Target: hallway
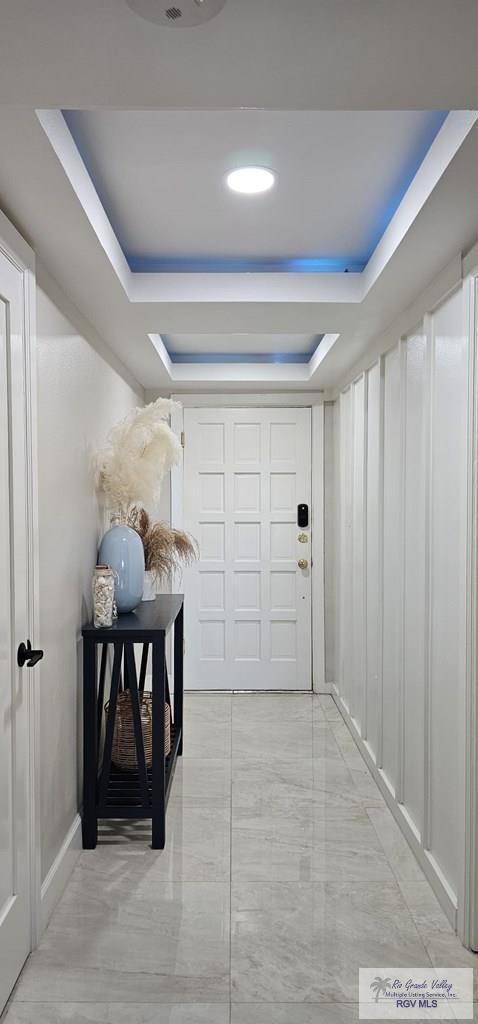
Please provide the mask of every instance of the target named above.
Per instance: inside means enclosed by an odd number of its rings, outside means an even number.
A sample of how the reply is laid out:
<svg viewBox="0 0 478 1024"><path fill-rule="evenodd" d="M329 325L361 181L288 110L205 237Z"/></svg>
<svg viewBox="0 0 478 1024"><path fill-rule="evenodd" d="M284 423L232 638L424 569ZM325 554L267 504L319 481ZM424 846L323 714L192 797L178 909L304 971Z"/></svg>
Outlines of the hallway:
<svg viewBox="0 0 478 1024"><path fill-rule="evenodd" d="M477 958L462 948L377 789L331 697L310 695L213 695L197 693L186 697L185 755L176 772L168 814L168 843L164 853L149 849L148 823L103 825L99 849L82 853L65 893L40 944L27 963L6 1014L8 1024L87 1024L300 1024L347 1024L358 1019L356 1001L359 966L476 966Z"/></svg>

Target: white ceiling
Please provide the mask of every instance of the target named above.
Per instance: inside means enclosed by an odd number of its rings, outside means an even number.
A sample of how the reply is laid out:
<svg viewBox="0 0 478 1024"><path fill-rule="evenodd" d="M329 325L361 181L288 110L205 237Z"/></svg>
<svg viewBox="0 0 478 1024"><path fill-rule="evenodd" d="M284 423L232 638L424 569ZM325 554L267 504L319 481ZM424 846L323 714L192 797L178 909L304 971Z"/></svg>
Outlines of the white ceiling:
<svg viewBox="0 0 478 1024"><path fill-rule="evenodd" d="M228 0L222 12L205 26L193 29L162 28L136 16L123 0L1 0L0 93L3 103L34 107L89 108L201 108L344 109L473 109L477 103L476 46L478 31L478 5L476 0Z"/></svg>
<svg viewBox="0 0 478 1024"><path fill-rule="evenodd" d="M70 111L65 117L132 269L151 269L147 259L203 260L207 258L274 261L319 258L341 261L348 268L365 265L443 121L444 114L414 111L333 112L317 111L284 112L257 110L221 111ZM278 174L275 187L265 195L245 196L229 191L224 178L231 169L248 163L268 166Z"/></svg>
<svg viewBox="0 0 478 1024"><path fill-rule="evenodd" d="M0 104L0 132L10 143L0 152L0 204L37 251L39 278L61 306L62 300L45 268L140 383L149 389L184 390L213 387L211 373L172 376L153 339L160 335L249 334L256 339L257 351L262 350L262 334L341 335L334 347L318 346L322 359L312 381L298 374L270 373L266 385L273 389L335 386L372 340L459 251L467 251L478 237L478 132L475 126L464 140L459 132L455 157L434 168L434 186L428 198L423 196L403 235L399 233L365 298L357 274L148 275L133 274L135 287L130 297L90 218L85 215L86 189L77 194L34 112ZM266 379L258 372L222 376L221 390L263 390ZM165 279L158 287L155 278Z"/></svg>
<svg viewBox="0 0 478 1024"><path fill-rule="evenodd" d="M476 40L478 36L478 2L469 0L228 0L220 15L202 28L176 30L153 25L136 16L122 0L1 0L0 45L0 205L35 249L40 283L81 330L99 335L145 388L172 389L166 359L159 356L161 335L172 341L190 338L204 352L203 342L221 352L225 337L249 336L243 343L257 352L281 345L276 335L307 339L325 334L318 351L325 355L311 383L279 366L267 381L270 389L328 387L340 381L371 343L455 255L470 248L478 237L478 128L472 128L442 162L435 160L433 183L409 218L400 218L401 228L379 266L376 259L365 290L357 274L132 275L135 285L128 289L103 237L86 211L91 195L84 181L79 196L37 118L35 108L91 109L95 114L131 117L121 111L211 111L246 108L280 111L387 111L464 110L477 106ZM221 390L263 389L265 377L244 374L222 379ZM334 181L343 174L343 203L356 184L349 167L339 166ZM174 390L199 389L179 365ZM202 386L215 388L206 366ZM123 230L137 231L134 214ZM293 223L281 244L292 242ZM328 203L319 225L322 231L329 212ZM251 234L251 243L259 247L263 239ZM360 235L358 216L352 227ZM159 232L153 222L153 243ZM384 125L394 123L387 113Z"/></svg>

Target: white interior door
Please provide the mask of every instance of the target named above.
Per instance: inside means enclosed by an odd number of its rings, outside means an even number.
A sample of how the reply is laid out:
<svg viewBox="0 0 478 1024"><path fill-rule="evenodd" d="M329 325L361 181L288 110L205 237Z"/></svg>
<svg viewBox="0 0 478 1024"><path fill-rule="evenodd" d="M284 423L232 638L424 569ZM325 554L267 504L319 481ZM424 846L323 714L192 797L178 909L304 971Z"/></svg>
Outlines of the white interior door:
<svg viewBox="0 0 478 1024"><path fill-rule="evenodd" d="M309 409L253 409L185 409L184 493L184 526L199 541L200 559L185 575L185 686L190 689L304 690L311 688L311 526L302 529L297 526L297 505L303 503L311 505L311 413ZM307 562L307 568L299 568L301 558Z"/></svg>
<svg viewBox="0 0 478 1024"><path fill-rule="evenodd" d="M29 703L30 669L20 670L15 662L18 643L28 640L28 593L32 583L28 569L28 498L26 484L26 392L24 297L25 273L3 253L0 241L0 1011L5 1003L31 947L29 831Z"/></svg>

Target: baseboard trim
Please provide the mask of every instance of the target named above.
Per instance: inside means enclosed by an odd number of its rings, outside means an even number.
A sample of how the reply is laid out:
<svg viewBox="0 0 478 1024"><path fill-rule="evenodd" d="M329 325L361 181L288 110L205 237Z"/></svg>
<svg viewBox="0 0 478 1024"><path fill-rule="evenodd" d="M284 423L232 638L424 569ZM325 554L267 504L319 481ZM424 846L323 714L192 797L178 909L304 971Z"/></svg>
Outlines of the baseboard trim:
<svg viewBox="0 0 478 1024"><path fill-rule="evenodd" d="M39 925L40 937L46 929L56 904L60 898L76 863L77 859L82 848L81 819L77 813L67 833L58 853L41 886Z"/></svg>
<svg viewBox="0 0 478 1024"><path fill-rule="evenodd" d="M405 807L397 802L392 788L384 772L378 768L368 746L361 736L356 725L338 691L334 683L333 690L333 698L365 762L380 790L387 804L425 875L454 930L457 928L457 898L430 852L425 850L421 844L420 834L415 825L409 818Z"/></svg>

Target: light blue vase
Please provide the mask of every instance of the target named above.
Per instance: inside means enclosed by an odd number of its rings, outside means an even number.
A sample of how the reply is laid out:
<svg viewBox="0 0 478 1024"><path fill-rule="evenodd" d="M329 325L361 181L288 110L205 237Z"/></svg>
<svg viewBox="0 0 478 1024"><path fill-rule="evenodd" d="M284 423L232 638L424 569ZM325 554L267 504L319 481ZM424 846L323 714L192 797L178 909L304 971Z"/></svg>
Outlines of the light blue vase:
<svg viewBox="0 0 478 1024"><path fill-rule="evenodd" d="M136 531L126 525L114 525L105 534L101 542L98 554L98 563L110 565L117 575L115 582L115 596L118 612L123 613L132 611L141 602L143 593L145 564L143 545L141 539Z"/></svg>

